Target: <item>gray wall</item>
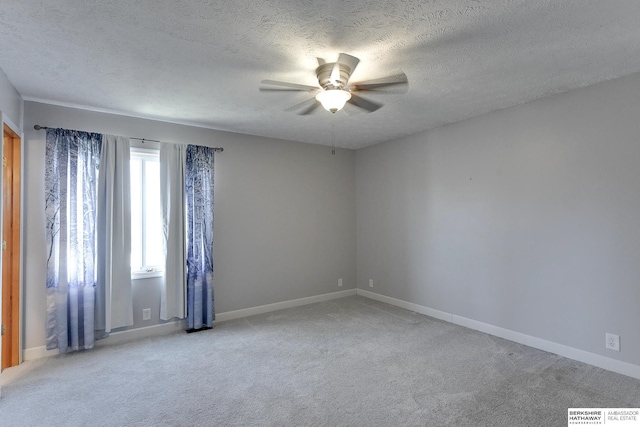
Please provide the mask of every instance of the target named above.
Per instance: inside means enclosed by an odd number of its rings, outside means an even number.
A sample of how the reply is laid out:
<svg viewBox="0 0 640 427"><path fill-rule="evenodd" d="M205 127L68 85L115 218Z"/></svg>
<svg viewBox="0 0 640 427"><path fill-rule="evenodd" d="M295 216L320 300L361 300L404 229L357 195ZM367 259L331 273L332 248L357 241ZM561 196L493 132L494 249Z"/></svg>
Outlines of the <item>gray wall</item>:
<svg viewBox="0 0 640 427"><path fill-rule="evenodd" d="M43 175L45 144L45 132L32 130L34 124L185 143L224 147L224 152L216 155L215 247L215 285L216 309L218 313L355 288L355 152L339 149L334 157L329 147L263 138L30 102L25 102L26 171L25 230L26 259L25 264L25 349L44 346L45 304L45 275ZM157 280L146 279L134 282L134 328L158 323L159 285ZM141 309L152 307L152 322L141 321ZM337 288L337 278L344 278L343 288Z"/></svg>
<svg viewBox="0 0 640 427"><path fill-rule="evenodd" d="M640 77L638 74L562 94L357 151L356 158L357 275L359 288L638 365L640 363ZM621 353L605 349L605 332L621 335ZM368 279L374 279L374 289L368 287Z"/></svg>
<svg viewBox="0 0 640 427"><path fill-rule="evenodd" d="M22 129L23 99L8 79L5 73L0 68L0 111L4 113L15 125Z"/></svg>
<svg viewBox="0 0 640 427"><path fill-rule="evenodd" d="M44 346L44 273L43 196L44 132L31 130L35 124L224 147L216 162L216 310L223 312L336 291L336 280L344 277L345 289L354 287L357 265L357 287L550 341L639 365L640 283L640 192L637 185L640 180L640 74L588 87L357 151L338 150L336 157L325 147L242 135L36 103L25 102L26 158L25 242L27 256L25 262L25 348ZM149 325L141 320L141 308L152 307L152 324L157 322L158 282L148 279L134 283L135 327ZM620 334L622 350L619 354L604 349L604 332ZM374 279L374 289L368 287L368 278Z"/></svg>

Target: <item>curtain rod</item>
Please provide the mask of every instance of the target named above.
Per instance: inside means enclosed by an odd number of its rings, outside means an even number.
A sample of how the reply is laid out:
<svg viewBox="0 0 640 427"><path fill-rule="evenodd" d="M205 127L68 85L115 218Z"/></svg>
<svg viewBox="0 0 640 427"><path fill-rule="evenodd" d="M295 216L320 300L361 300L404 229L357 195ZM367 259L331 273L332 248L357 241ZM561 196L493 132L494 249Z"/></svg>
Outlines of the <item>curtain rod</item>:
<svg viewBox="0 0 640 427"><path fill-rule="evenodd" d="M161 143L161 141L149 139L133 137L129 137L129 139L132 139L142 141L142 143L147 142L152 142ZM55 129L50 127L45 126L41 126L36 124L34 127L35 130L50 129ZM212 147L215 152L220 152L224 151L224 148L220 147Z"/></svg>

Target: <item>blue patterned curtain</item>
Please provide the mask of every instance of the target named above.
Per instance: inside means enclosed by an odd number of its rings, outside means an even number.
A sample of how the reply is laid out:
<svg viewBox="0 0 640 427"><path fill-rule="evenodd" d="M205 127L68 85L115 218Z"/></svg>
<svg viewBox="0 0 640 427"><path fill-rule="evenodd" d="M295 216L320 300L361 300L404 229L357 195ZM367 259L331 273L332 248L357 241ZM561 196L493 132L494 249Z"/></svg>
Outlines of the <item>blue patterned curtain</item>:
<svg viewBox="0 0 640 427"><path fill-rule="evenodd" d="M48 129L46 139L45 200L47 263L46 285L47 291L47 335L46 344L48 349L58 348L62 353L72 350L93 348L94 342L94 310L96 275L96 209L98 174L102 134L56 129Z"/></svg>
<svg viewBox="0 0 640 427"><path fill-rule="evenodd" d="M186 155L186 178L187 220L187 330L195 330L212 327L215 317L214 308L213 279L214 267L213 263L214 177L214 149L208 147L188 145Z"/></svg>

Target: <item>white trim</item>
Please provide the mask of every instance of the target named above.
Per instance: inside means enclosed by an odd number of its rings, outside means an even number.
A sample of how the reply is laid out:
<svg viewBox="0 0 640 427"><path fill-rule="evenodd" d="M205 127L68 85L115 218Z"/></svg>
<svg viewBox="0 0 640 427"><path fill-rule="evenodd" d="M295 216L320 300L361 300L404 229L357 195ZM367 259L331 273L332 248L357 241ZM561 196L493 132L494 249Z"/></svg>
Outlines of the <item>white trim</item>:
<svg viewBox="0 0 640 427"><path fill-rule="evenodd" d="M284 309L306 305L356 295L356 289L352 289L348 290L340 291L325 294L292 300L254 307L216 314L216 322L222 322L234 319L256 315Z"/></svg>
<svg viewBox="0 0 640 427"><path fill-rule="evenodd" d="M99 347L137 340L154 336L159 336L181 331L185 330L184 321L180 320L176 320L171 322L123 331L112 332L108 338L96 341L95 347ZM47 350L45 346L24 349L23 354L23 360L26 361L58 355L59 349Z"/></svg>
<svg viewBox="0 0 640 427"><path fill-rule="evenodd" d="M21 136L21 141L23 138L23 134L22 129L15 124L7 115L1 112L0 113L2 117L2 123L8 125L11 130L16 134Z"/></svg>
<svg viewBox="0 0 640 427"><path fill-rule="evenodd" d="M160 150L159 148L137 147L130 147L130 158L137 158L154 162L159 162L159 154Z"/></svg>
<svg viewBox="0 0 640 427"><path fill-rule="evenodd" d="M363 296L367 298L390 304L408 310L431 317L449 322L452 322L452 314L422 306L412 303L390 297L376 293L360 289L357 289L357 295Z"/></svg>
<svg viewBox="0 0 640 427"><path fill-rule="evenodd" d="M300 306L356 295L356 289L351 289L325 294L265 305L216 314L216 322L222 322L234 319ZM159 336L185 330L184 320L178 320L172 322L156 325L111 333L109 337L102 340L96 341L96 346L110 345L125 342L141 339L153 336ZM45 346L24 349L23 354L23 360L25 361L38 359L44 357L54 356L60 353L57 349L51 350L47 350Z"/></svg>
<svg viewBox="0 0 640 427"><path fill-rule="evenodd" d="M96 345L102 346L137 340L150 337L164 335L185 330L185 320L175 320L166 323L143 327L134 329L112 332L108 338L102 340L96 341Z"/></svg>
<svg viewBox="0 0 640 427"><path fill-rule="evenodd" d="M155 278L159 278L164 276L164 272L162 271L155 271L155 270L150 272L144 271L140 271L132 272L131 275L131 280L133 281L147 279Z"/></svg>
<svg viewBox="0 0 640 427"><path fill-rule="evenodd" d="M321 302L357 295L382 302L445 321L555 354L621 374L640 379L640 366L574 348L510 330L405 301L361 289L349 289L325 294L221 313L216 314L216 322L220 322ZM184 330L184 321L176 321L163 324L112 333L109 338L95 342L99 346L119 343L154 336L163 335ZM27 361L59 354L58 350L48 350L44 346L24 349L23 360Z"/></svg>
<svg viewBox="0 0 640 427"><path fill-rule="evenodd" d="M19 255L20 259L19 273L19 331L20 335L19 340L19 349L23 348L24 327L26 310L24 309L25 294L24 273L26 256L25 251L25 225L26 221L25 208L25 176L26 172L25 163L26 162L24 133L20 132L20 154L21 158L20 171L20 235L19 239L20 243L20 251ZM19 364L23 363L23 356L21 351L19 357Z"/></svg>
<svg viewBox="0 0 640 427"><path fill-rule="evenodd" d="M383 302L412 311L495 336L565 357L607 370L635 378L640 380L640 366L571 347L514 331L430 308L357 288L357 295Z"/></svg>
<svg viewBox="0 0 640 427"><path fill-rule="evenodd" d="M54 356L59 354L59 349L47 350L45 346L41 346L37 347L28 348L23 350L23 360L24 362L32 360L41 359L39 358Z"/></svg>
<svg viewBox="0 0 640 427"><path fill-rule="evenodd" d="M382 302L445 321L555 354L621 374L640 379L640 366L585 351L492 325L383 295L360 289L350 289L331 293L232 311L216 314L216 322L220 322L321 302L357 295ZM109 338L95 342L98 346L109 345L154 336L163 335L184 330L184 321L176 321L163 324L112 333ZM23 360L27 361L59 354L58 350L48 350L43 346L25 349L23 355Z"/></svg>

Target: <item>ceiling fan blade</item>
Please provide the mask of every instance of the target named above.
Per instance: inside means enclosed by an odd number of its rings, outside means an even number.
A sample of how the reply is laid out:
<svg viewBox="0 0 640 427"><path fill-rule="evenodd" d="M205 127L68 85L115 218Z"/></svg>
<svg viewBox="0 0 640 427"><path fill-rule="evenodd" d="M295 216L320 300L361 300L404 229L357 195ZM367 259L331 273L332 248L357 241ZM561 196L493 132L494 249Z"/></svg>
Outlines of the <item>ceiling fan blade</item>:
<svg viewBox="0 0 640 427"><path fill-rule="evenodd" d="M390 76L371 80L354 83L350 86L350 91L361 91L374 90L387 87L394 86L408 86L408 79L404 73L394 75Z"/></svg>
<svg viewBox="0 0 640 427"><path fill-rule="evenodd" d="M376 103L372 101L363 98L352 93L350 98L347 102L351 104L366 110L370 112L373 112L382 107L382 104Z"/></svg>
<svg viewBox="0 0 640 427"><path fill-rule="evenodd" d="M316 101L315 98L311 98L316 102L314 102L307 108L298 113L300 115L306 115L310 114L314 111L320 106L320 102Z"/></svg>
<svg viewBox="0 0 640 427"><path fill-rule="evenodd" d="M311 92L311 90L304 89L286 88L259 88L259 91L264 92Z"/></svg>
<svg viewBox="0 0 640 427"><path fill-rule="evenodd" d="M304 101L294 105L285 109L285 111L294 111L299 109L303 107L307 107L316 102L315 96Z"/></svg>
<svg viewBox="0 0 640 427"><path fill-rule="evenodd" d="M343 64L349 67L350 69L350 75L352 75L360 61L357 57L352 56L345 53L340 53L337 63Z"/></svg>
<svg viewBox="0 0 640 427"><path fill-rule="evenodd" d="M261 83L264 84L278 86L286 87L303 91L307 90L308 91L320 89L318 87L314 86L305 85L294 83L278 81L270 80L262 80Z"/></svg>

